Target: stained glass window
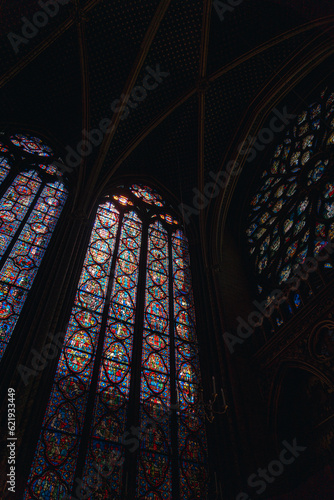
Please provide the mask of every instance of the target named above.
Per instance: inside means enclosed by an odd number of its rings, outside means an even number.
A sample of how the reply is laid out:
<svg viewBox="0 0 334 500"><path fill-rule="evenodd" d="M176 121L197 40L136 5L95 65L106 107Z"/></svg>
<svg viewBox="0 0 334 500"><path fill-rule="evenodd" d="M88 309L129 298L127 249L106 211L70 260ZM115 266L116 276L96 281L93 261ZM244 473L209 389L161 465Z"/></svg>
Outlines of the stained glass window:
<svg viewBox="0 0 334 500"><path fill-rule="evenodd" d="M55 377L24 496L25 500L36 498L55 499L73 496L91 499L121 499L130 492L140 499L205 499L207 479L204 419L198 395L201 386L189 257L187 240L177 218L159 194L151 188L137 184L127 187L123 186L99 205Z"/></svg>
<svg viewBox="0 0 334 500"><path fill-rule="evenodd" d="M251 197L246 232L249 252L254 265L257 285L263 288L263 294L268 293L279 286L283 287L289 278L291 278L299 265L303 264L308 257L316 258L329 241L334 240L334 174L332 170L334 117L334 95L327 88L321 95L297 116L280 143L276 147L268 168L262 172L259 189ZM331 269L331 263L320 263L324 269ZM295 306L299 307L300 299L298 294L294 299Z"/></svg>
<svg viewBox="0 0 334 500"><path fill-rule="evenodd" d="M41 156L50 156L53 154L51 148L45 144L43 142L40 138L20 134L10 135L10 139L13 144L20 147L24 151L28 153L32 153Z"/></svg>
<svg viewBox="0 0 334 500"><path fill-rule="evenodd" d="M67 197L67 191L62 180L62 174L51 163L54 158L54 154L50 146L46 145L41 139L20 134L13 135L1 134L0 139L0 359L7 346L39 267Z"/></svg>

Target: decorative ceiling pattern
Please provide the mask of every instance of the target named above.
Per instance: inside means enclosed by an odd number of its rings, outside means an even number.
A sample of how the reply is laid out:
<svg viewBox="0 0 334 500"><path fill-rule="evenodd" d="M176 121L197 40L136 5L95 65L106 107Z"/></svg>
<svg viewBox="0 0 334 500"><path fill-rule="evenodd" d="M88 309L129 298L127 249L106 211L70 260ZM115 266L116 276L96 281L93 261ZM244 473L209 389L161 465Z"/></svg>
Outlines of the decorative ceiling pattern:
<svg viewBox="0 0 334 500"><path fill-rule="evenodd" d="M206 0L130 0L126 2L101 0L72 0L59 6L58 14L49 17L45 25L15 52L8 38L9 31L22 36L22 17L32 20L39 8L35 1L5 0L0 3L1 33L0 56L0 95L1 123L19 124L37 130L59 141L64 151L69 146L75 150L85 128L89 131L98 127L103 118L117 119L117 103L127 87L129 94L135 87L139 97L116 123L116 128L109 139L105 136L85 159L86 179L95 171L98 183L112 174L145 174L153 176L184 203L191 203L194 188L201 188L201 182L208 180L208 174L221 168L224 157L254 101L273 80L283 78L285 66L309 41L325 32L324 23L334 11L333 5L325 0L316 6L309 0L291 2L287 0L243 1L223 14L217 10L217 2ZM151 76L151 88L142 90L144 79L151 70L164 72L163 78ZM204 141L200 140L200 121L204 119ZM201 97L204 92L204 108L199 113ZM97 158L102 163L101 171L96 166ZM202 36L206 25L209 37Z"/></svg>
<svg viewBox="0 0 334 500"><path fill-rule="evenodd" d="M132 70L139 48L156 10L159 4L159 0L149 0L145 2L100 2L89 15L89 18L85 25L89 81L89 101L91 117L91 127L95 128L103 118L111 118L113 113L110 107L112 102L120 97L129 74Z"/></svg>
<svg viewBox="0 0 334 500"><path fill-rule="evenodd" d="M191 163L195 167L198 162L198 127L197 123L198 109L198 97L195 95L190 98L161 123L132 153L122 166L122 172L145 175L146 174L159 179L162 184L168 187L179 200L188 199L192 196L192 188L197 185L196 171L185 167ZM165 137L163 144L159 143L161 136Z"/></svg>
<svg viewBox="0 0 334 500"><path fill-rule="evenodd" d="M215 171L219 169L230 141L238 128L247 109L266 84L273 78L282 79L281 66L313 36L313 32L307 31L283 41L267 50L253 56L212 83L206 95L205 134L205 165L206 169Z"/></svg>
<svg viewBox="0 0 334 500"><path fill-rule="evenodd" d="M20 71L18 75L0 89L1 98L1 120L3 124L14 123L35 129L47 135L51 133L55 138L62 142L64 146L80 139L82 118L82 107L79 51L76 26L69 29L54 43L28 65Z"/></svg>

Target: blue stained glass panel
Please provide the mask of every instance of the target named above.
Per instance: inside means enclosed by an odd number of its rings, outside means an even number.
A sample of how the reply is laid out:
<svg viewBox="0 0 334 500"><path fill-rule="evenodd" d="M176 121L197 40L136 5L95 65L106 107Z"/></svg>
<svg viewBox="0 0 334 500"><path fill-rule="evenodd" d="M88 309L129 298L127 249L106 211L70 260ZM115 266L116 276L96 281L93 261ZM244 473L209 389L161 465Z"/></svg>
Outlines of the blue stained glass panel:
<svg viewBox="0 0 334 500"><path fill-rule="evenodd" d="M0 350L2 355L10 339L10 337L34 280L48 244L67 197L67 193L63 186L59 183L45 186L19 236L1 270L0 279L1 288L2 292L0 306L0 329L2 333L0 336ZM47 211L43 213L39 223L35 222L38 220L40 206L52 193L52 198L57 204L57 209L51 217ZM36 182L36 190L38 185Z"/></svg>

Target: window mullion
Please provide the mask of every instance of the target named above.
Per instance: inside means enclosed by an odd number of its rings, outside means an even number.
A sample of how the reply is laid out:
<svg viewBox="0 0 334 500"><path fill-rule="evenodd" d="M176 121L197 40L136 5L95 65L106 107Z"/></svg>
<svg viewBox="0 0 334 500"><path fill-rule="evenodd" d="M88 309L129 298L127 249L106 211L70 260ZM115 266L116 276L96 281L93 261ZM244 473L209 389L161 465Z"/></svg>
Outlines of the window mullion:
<svg viewBox="0 0 334 500"><path fill-rule="evenodd" d="M87 409L82 430L82 437L79 448L78 459L74 478L83 478L86 457L88 446L91 436L91 428L94 416L94 405L97 389L101 362L102 360L105 333L109 310L111 293L114 280L114 274L120 241L120 238L124 214L120 214L119 223L117 230L113 257L112 260L108 285L102 316L100 332L96 353L94 365L87 403ZM77 486L74 482L72 493L75 497Z"/></svg>
<svg viewBox="0 0 334 500"><path fill-rule="evenodd" d="M169 307L170 329L170 384L172 408L170 416L171 431L172 471L172 498L176 500L180 498L179 479L179 464L178 441L178 414L176 410L178 401L177 394L177 383L175 341L174 309L173 270L172 234L169 231L168 236L169 271Z"/></svg>
<svg viewBox="0 0 334 500"><path fill-rule="evenodd" d="M41 184L33 199L30 204L30 206L26 214L19 225L12 238L6 250L3 255L0 259L0 268L1 270L3 266L11 252L20 235L23 228L35 207L37 201L45 186L41 181Z"/></svg>
<svg viewBox="0 0 334 500"><path fill-rule="evenodd" d="M146 289L147 256L148 248L148 223L143 222L141 251L139 263L139 268L136 309L133 348L133 353L131 367L131 375L127 421L127 428L130 429L134 426L138 428L140 417L140 408L141 372L142 362L143 332L144 316ZM126 459L123 478L123 484L124 498L135 498L136 492L136 476L137 470L138 450L131 451L130 449L125 449ZM127 491L127 497L124 496Z"/></svg>

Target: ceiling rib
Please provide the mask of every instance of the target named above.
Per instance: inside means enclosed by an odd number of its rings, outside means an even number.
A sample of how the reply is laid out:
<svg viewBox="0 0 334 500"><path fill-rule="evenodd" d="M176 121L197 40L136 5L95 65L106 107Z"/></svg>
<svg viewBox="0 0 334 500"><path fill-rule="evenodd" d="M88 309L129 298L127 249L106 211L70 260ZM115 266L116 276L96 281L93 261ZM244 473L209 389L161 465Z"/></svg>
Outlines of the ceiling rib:
<svg viewBox="0 0 334 500"><path fill-rule="evenodd" d="M252 117L252 121L248 124L247 129L240 137L242 143L250 132L256 136L263 123L257 122L258 116L262 112L264 116L279 102L307 75L334 53L334 49L327 40L327 42L323 42L310 52L309 50L302 60L296 57L297 63L290 72L286 75L284 80L270 89L270 92L263 96ZM232 181L222 193L218 201L213 218L215 220L219 220L220 236L222 238L226 222L228 211L240 174L232 177ZM235 164L242 170L246 156L239 154L234 159ZM257 125L257 129L252 128L255 122ZM218 238L216 243L218 244Z"/></svg>
<svg viewBox="0 0 334 500"><path fill-rule="evenodd" d="M123 97L120 98L119 111L115 112L110 124L110 131L106 133L106 134L99 150L98 156L93 169L89 180L87 184L88 186L95 185L97 181L105 159L110 147L112 139L119 123L123 111L122 106L131 92L137 80L140 71L145 61L152 43L171 2L171 0L161 0L161 1L158 7L146 33L137 56L122 93ZM83 204L87 205L89 201L87 196Z"/></svg>
<svg viewBox="0 0 334 500"><path fill-rule="evenodd" d="M82 99L82 130L89 130L90 118L90 104L89 81L88 59L87 54L87 43L85 25L85 16L80 16L77 23L78 40L80 59L81 77ZM83 184L86 167L86 157L81 158L81 165L78 174L79 174L76 189L73 198L73 202L72 206L75 206L79 196L80 188ZM79 4L79 0L75 0L77 11L80 15ZM82 140L85 144L88 140L82 133Z"/></svg>
<svg viewBox="0 0 334 500"><path fill-rule="evenodd" d="M133 139L113 163L108 171L101 180L98 187L98 192L101 193L112 177L121 165L130 155L143 140L177 109L193 96L198 91L198 87L190 89L179 98L178 98L162 113L158 116L144 129L139 133ZM292 29L249 51L231 62L227 64L207 78L207 82L210 84L248 60L288 39L313 29L317 27L321 27L332 23L334 16L325 20L319 20L307 23L300 27Z"/></svg>
<svg viewBox="0 0 334 500"><path fill-rule="evenodd" d="M48 48L70 28L78 21L75 15L61 24L47 39L42 42L33 50L29 53L25 55L23 59L19 61L16 65L5 73L0 79L0 88L7 84L10 80L16 76L26 67ZM82 15L88 12L98 4L102 1L100 0L91 0L81 9Z"/></svg>
<svg viewBox="0 0 334 500"><path fill-rule="evenodd" d="M198 189L202 192L204 181L204 165L205 161L204 157L205 151L205 93L208 87L208 83L206 82L208 54L210 34L210 26L212 6L212 0L204 0L202 36L201 41L200 65L199 70L199 85L198 130ZM206 253L205 244L203 244L203 249L204 261ZM200 215L200 230L202 233L202 218ZM201 238L202 243L206 240Z"/></svg>

